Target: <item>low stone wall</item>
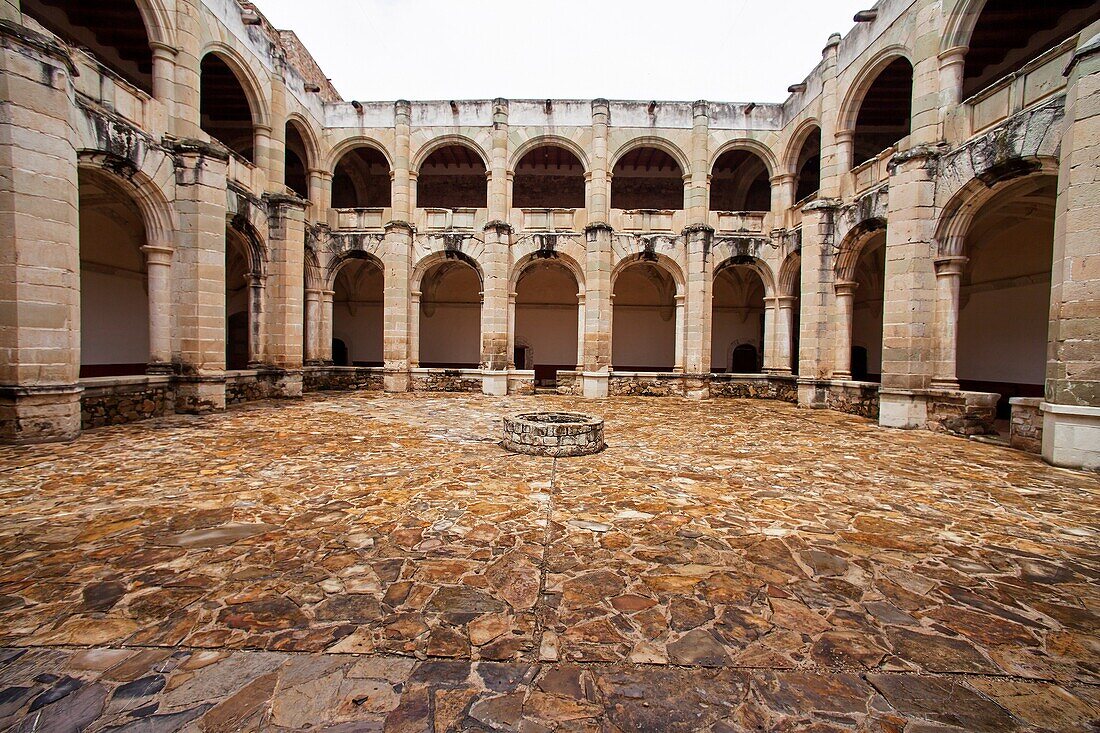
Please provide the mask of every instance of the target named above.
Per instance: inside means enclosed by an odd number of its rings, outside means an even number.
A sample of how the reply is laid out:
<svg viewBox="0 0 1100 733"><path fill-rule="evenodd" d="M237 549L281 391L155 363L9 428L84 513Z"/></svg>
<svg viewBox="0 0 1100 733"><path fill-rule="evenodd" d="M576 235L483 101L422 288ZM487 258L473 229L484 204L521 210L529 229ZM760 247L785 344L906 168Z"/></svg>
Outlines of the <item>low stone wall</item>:
<svg viewBox="0 0 1100 733"><path fill-rule="evenodd" d="M684 396L684 382L682 374L674 373L619 372L612 372L609 379L609 396L654 396L659 397Z"/></svg>
<svg viewBox="0 0 1100 733"><path fill-rule="evenodd" d="M465 392L480 393L482 389L482 379L480 370L453 369L433 369L412 369L412 390L417 391L442 392Z"/></svg>
<svg viewBox="0 0 1100 733"><path fill-rule="evenodd" d="M174 413L176 397L172 384L172 377L168 375L138 375L134 376L106 377L86 379L79 381L84 390L81 396L81 428L87 429L109 425L123 424Z"/></svg>
<svg viewBox="0 0 1100 733"><path fill-rule="evenodd" d="M556 377L557 383L557 393L561 395L574 395L579 396L582 392L580 373L576 371L567 371L559 370Z"/></svg>
<svg viewBox="0 0 1100 733"><path fill-rule="evenodd" d="M264 399L272 395L271 381L263 374L256 370L242 370L238 371L227 371L225 383L225 405L236 404Z"/></svg>
<svg viewBox="0 0 1100 733"><path fill-rule="evenodd" d="M830 381L825 384L824 404L826 408L860 416L877 421L879 414L879 384L868 382L842 381Z"/></svg>
<svg viewBox="0 0 1100 733"><path fill-rule="evenodd" d="M508 374L508 395L531 395L535 393L535 374L533 370L514 370Z"/></svg>
<svg viewBox="0 0 1100 733"><path fill-rule="evenodd" d="M985 435L995 435L996 406L1000 396L994 393L947 390L926 390L927 428L935 432L944 432L962 436Z"/></svg>
<svg viewBox="0 0 1100 733"><path fill-rule="evenodd" d="M1009 440L1012 448L1035 454L1041 454L1042 448L1043 422L1043 416L1040 408L1043 398L1016 397L1009 400L1011 411Z"/></svg>
<svg viewBox="0 0 1100 733"><path fill-rule="evenodd" d="M774 399L797 404L797 390L796 381L793 376L753 375L717 373L709 376L709 393L712 398Z"/></svg>
<svg viewBox="0 0 1100 733"><path fill-rule="evenodd" d="M383 390L383 371L381 367L310 366L305 368L303 374L303 391L346 390Z"/></svg>

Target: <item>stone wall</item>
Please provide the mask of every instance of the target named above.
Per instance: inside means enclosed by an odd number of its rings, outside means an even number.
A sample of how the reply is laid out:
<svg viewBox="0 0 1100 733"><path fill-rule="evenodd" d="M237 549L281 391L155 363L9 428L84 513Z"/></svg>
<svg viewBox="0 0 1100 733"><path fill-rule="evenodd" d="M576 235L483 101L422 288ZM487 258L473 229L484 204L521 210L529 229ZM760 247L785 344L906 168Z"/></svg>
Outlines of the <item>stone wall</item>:
<svg viewBox="0 0 1100 733"><path fill-rule="evenodd" d="M994 425L996 417L996 405L999 399L999 395L991 393L944 390L928 390L926 393L927 429L937 432L945 432L962 436L997 434Z"/></svg>
<svg viewBox="0 0 1100 733"><path fill-rule="evenodd" d="M794 377L752 376L729 374L712 374L709 379L710 397L722 398L775 399L797 404L797 389Z"/></svg>
<svg viewBox="0 0 1100 733"><path fill-rule="evenodd" d="M175 395L169 376L137 376L133 377L110 377L82 380L83 392L81 396L81 429L121 424L172 414L175 409Z"/></svg>
<svg viewBox="0 0 1100 733"><path fill-rule="evenodd" d="M674 373L622 373L612 372L609 381L609 395L614 396L654 396L658 397L683 396L684 390L683 375Z"/></svg>
<svg viewBox="0 0 1100 733"><path fill-rule="evenodd" d="M481 372L477 370L447 369L419 369L413 371L412 381L413 391L441 392L467 392L480 393L482 388Z"/></svg>
<svg viewBox="0 0 1100 733"><path fill-rule="evenodd" d="M878 383L856 382L828 382L825 387L824 404L826 408L877 420L879 412L879 387Z"/></svg>
<svg viewBox="0 0 1100 733"><path fill-rule="evenodd" d="M1010 446L1016 449L1031 453L1040 454L1042 449L1043 417L1040 407L1043 398L1016 397L1009 400L1011 408L1010 429Z"/></svg>
<svg viewBox="0 0 1100 733"><path fill-rule="evenodd" d="M236 404L264 399L271 396L271 384L264 374L257 371L248 370L237 372L226 372L225 399L226 404Z"/></svg>
<svg viewBox="0 0 1100 733"><path fill-rule="evenodd" d="M557 383L557 393L563 395L580 395L582 390L580 376L579 372L573 371L567 371L559 370L556 377Z"/></svg>
<svg viewBox="0 0 1100 733"><path fill-rule="evenodd" d="M303 374L303 391L350 390L383 390L383 376L382 369L377 367L307 367Z"/></svg>

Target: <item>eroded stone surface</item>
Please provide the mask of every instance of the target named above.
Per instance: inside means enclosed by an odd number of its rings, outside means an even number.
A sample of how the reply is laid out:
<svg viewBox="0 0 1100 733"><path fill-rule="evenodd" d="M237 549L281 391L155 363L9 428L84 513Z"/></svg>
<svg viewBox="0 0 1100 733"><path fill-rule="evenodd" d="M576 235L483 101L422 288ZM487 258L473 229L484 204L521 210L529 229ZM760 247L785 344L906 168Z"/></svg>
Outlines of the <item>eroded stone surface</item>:
<svg viewBox="0 0 1100 733"><path fill-rule="evenodd" d="M939 435L884 430L862 419L765 402L680 400L391 396L358 393L309 397L301 403L251 406L197 421L183 416L87 433L71 445L0 449L4 517L0 523L0 730L8 725L169 730L198 725L201 730L520 730L671 730L844 729L1087 730L1098 721L1098 483L1095 476L1057 470L1019 453ZM501 415L536 408L587 411L605 418L620 439L598 456L555 460L508 454L494 443Z"/></svg>

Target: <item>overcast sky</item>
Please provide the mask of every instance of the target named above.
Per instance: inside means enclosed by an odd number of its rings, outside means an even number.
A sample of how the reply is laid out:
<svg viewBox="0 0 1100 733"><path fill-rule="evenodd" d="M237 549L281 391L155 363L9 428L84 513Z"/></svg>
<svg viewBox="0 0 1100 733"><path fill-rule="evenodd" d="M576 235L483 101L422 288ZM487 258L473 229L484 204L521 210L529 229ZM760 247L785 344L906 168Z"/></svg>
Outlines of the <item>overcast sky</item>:
<svg viewBox="0 0 1100 733"><path fill-rule="evenodd" d="M583 98L739 101L782 101L789 85L801 81L816 66L830 32L848 32L854 12L871 6L874 0L256 0L258 7L279 29L294 29L345 99L351 100L510 98Z"/></svg>

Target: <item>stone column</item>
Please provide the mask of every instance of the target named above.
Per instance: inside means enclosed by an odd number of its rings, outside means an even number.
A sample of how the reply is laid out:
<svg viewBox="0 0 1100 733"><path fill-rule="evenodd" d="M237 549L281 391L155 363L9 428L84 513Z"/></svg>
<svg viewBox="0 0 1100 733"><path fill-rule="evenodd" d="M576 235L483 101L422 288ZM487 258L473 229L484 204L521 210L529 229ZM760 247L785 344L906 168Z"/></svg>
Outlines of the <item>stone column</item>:
<svg viewBox="0 0 1100 733"><path fill-rule="evenodd" d="M384 242L386 252L384 290L384 389L388 392L404 392L410 389L411 334L412 308L410 301L410 287L413 228L404 220L395 220L387 224Z"/></svg>
<svg viewBox="0 0 1100 733"><path fill-rule="evenodd" d="M776 300L777 310L774 330L775 336L774 340L775 352L773 373L788 375L792 373L792 342L794 331L794 308L797 298L793 296L777 296Z"/></svg>
<svg viewBox="0 0 1100 733"><path fill-rule="evenodd" d="M198 4L192 3L187 4L179 3L174 16L176 27L176 39L179 46L175 59L174 110L175 116L171 127L174 135L182 139L202 139L205 134L200 128L200 60L206 32Z"/></svg>
<svg viewBox="0 0 1100 733"><path fill-rule="evenodd" d="M244 276L248 289L249 340L248 345L248 357L247 368L252 369L260 369L267 365L265 361L266 333L266 316L265 295L267 276L256 273L250 273Z"/></svg>
<svg viewBox="0 0 1100 733"><path fill-rule="evenodd" d="M392 202L393 218L398 222L412 222L412 199L410 173L411 139L410 117L411 113L411 102L399 99L395 104L395 144L391 198Z"/></svg>
<svg viewBox="0 0 1100 733"><path fill-rule="evenodd" d="M297 397L302 395L303 341L304 315L305 201L294 196L268 194L266 198L268 205L268 243L270 254L269 270L266 290L267 346L265 353L267 361L270 365L284 372L277 385L279 396Z"/></svg>
<svg viewBox="0 0 1100 733"><path fill-rule="evenodd" d="M153 97L164 106L167 117L167 130L174 131L175 107L175 62L177 50L170 46L156 42L151 42L153 70Z"/></svg>
<svg viewBox="0 0 1100 733"><path fill-rule="evenodd" d="M611 357L612 295L611 284L612 258L611 247L612 230L605 222L587 225L585 230L586 252L585 275L585 331L582 380L583 396L593 398L606 397L608 392Z"/></svg>
<svg viewBox="0 0 1100 733"><path fill-rule="evenodd" d="M765 309L764 313L763 354L763 361L762 372L767 373L775 373L777 369L778 346L777 341L778 335L776 326L778 319L778 298L773 296L764 298Z"/></svg>
<svg viewBox="0 0 1100 733"><path fill-rule="evenodd" d="M824 393L821 382L829 377L833 369L833 343L834 331L830 318L835 298L834 286L835 278L835 221L838 203L835 199L819 199L803 207L801 264L800 320L798 393L800 406L824 407Z"/></svg>
<svg viewBox="0 0 1100 733"><path fill-rule="evenodd" d="M320 352L322 362L327 365L333 364L332 351L333 329L333 308L334 290L322 289L321 294L321 318L319 331L320 341Z"/></svg>
<svg viewBox="0 0 1100 733"><path fill-rule="evenodd" d="M508 349L509 342L508 323L508 305L511 226L501 220L494 220L486 224L484 232L485 246L481 263L484 280L481 316L481 357L483 393L498 396L507 394L507 370L512 359Z"/></svg>
<svg viewBox="0 0 1100 733"><path fill-rule="evenodd" d="M516 366L514 358L515 346L515 328L517 292L509 288L507 304L508 325L508 345L507 349L508 359L508 370L515 370Z"/></svg>
<svg viewBox="0 0 1100 733"><path fill-rule="evenodd" d="M79 138L70 121L73 117L69 94L75 70L65 50L17 24L0 23L0 220L0 356L0 442L23 443L73 439L80 433L81 419L79 376L80 358L80 286L77 155L73 142Z"/></svg>
<svg viewBox="0 0 1100 733"><path fill-rule="evenodd" d="M842 281L835 283L835 313L834 366L832 374L832 378L836 380L851 380L851 354L854 294L858 286L857 282Z"/></svg>
<svg viewBox="0 0 1100 733"><path fill-rule="evenodd" d="M691 140L691 167L685 204L688 216L688 225L706 225L708 216L709 143L709 109L706 101L702 100L693 103L693 126Z"/></svg>
<svg viewBox="0 0 1100 733"><path fill-rule="evenodd" d="M838 141L836 137L838 108L837 51L841 38L840 34L832 34L822 53L822 61L817 70L822 80L821 103L821 155L819 199L835 198L839 195L840 165L838 158Z"/></svg>
<svg viewBox="0 0 1100 733"><path fill-rule="evenodd" d="M262 164L267 176L267 190L277 194L286 193L285 176L286 132L286 98L287 94L284 79L285 62L276 62L274 72L270 76L271 103L269 113L272 123L269 135L266 161Z"/></svg>
<svg viewBox="0 0 1100 733"><path fill-rule="evenodd" d="M490 177L488 203L488 217L490 221L506 222L508 218L508 133L509 129L508 118L508 101L499 97L493 101L492 132L492 145L490 153Z"/></svg>
<svg viewBox="0 0 1100 733"><path fill-rule="evenodd" d="M785 171L770 177L771 191L771 199L770 203L772 215L772 227L777 228L785 228L787 224L787 214L794 201L796 176Z"/></svg>
<svg viewBox="0 0 1100 733"><path fill-rule="evenodd" d="M271 183L270 178L272 162L272 126L265 124L254 124L254 142L253 165L264 172L268 187Z"/></svg>
<svg viewBox="0 0 1100 733"><path fill-rule="evenodd" d="M686 323L685 308L686 294L677 294L675 297L675 336L674 353L675 357L673 371L676 373L684 373L685 353L685 337Z"/></svg>
<svg viewBox="0 0 1100 733"><path fill-rule="evenodd" d="M939 113L941 130L940 137L947 140L961 139L969 130L954 130L954 118L969 115L969 109L960 108L961 96L967 47L957 46L943 51L938 55L939 67Z"/></svg>
<svg viewBox="0 0 1100 733"><path fill-rule="evenodd" d="M838 130L835 135L836 145L836 171L841 180L858 163L854 159L854 130Z"/></svg>
<svg viewBox="0 0 1100 733"><path fill-rule="evenodd" d="M588 189L588 201L589 223L594 224L606 223L609 218L610 192L610 181L608 167L608 130L610 123L610 112L608 99L597 99L592 102L592 155L590 177Z"/></svg>
<svg viewBox="0 0 1100 733"><path fill-rule="evenodd" d="M181 374L177 390L177 412L200 412L225 409L224 375L226 351L226 292L225 271L226 249L226 180L228 153L219 146L192 140L179 140L173 146L173 156L176 166L176 193L175 206L179 222L173 273L173 306L179 341L178 363Z"/></svg>
<svg viewBox="0 0 1100 733"><path fill-rule="evenodd" d="M714 230L704 224L692 224L685 229L682 235L686 241L687 251L686 325L685 330L684 359L680 363L688 374L701 374L710 372L709 359L710 355L712 320L713 259L709 256ZM705 397L701 387L689 391L692 397Z"/></svg>
<svg viewBox="0 0 1100 733"><path fill-rule="evenodd" d="M309 173L309 196L311 205L310 218L314 222L327 224L331 189L331 173L322 169L310 168Z"/></svg>
<svg viewBox="0 0 1100 733"><path fill-rule="evenodd" d="M322 290L314 288L307 288L305 292L305 364L313 366L323 364L323 359L321 353L320 342Z"/></svg>
<svg viewBox="0 0 1100 733"><path fill-rule="evenodd" d="M410 324L409 333L409 361L410 369L419 368L421 310L420 309L422 292L419 290L410 290L409 295L409 302Z"/></svg>
<svg viewBox="0 0 1100 733"><path fill-rule="evenodd" d="M1096 328L1100 320L1100 273L1096 266L1100 227L1097 199L1100 166L1100 44L1088 33L1082 33L1080 44L1067 70L1068 79L1056 207L1048 355L1044 402L1041 406L1044 422L1042 456L1054 465L1100 470L1100 329Z"/></svg>
<svg viewBox="0 0 1100 733"><path fill-rule="evenodd" d="M166 374L172 372L171 312L172 296L171 269L174 252L172 246L149 244L142 247L145 257L147 278L149 326L149 357L146 372L152 374Z"/></svg>
<svg viewBox="0 0 1100 733"><path fill-rule="evenodd" d="M894 156L890 164L889 200L884 287L882 364L882 386L880 390L880 424L891 427L924 428L927 422L926 403L922 391L929 388L935 344L934 327L936 290L934 257L935 247L934 240L937 211L934 204L937 149L932 146L918 146Z"/></svg>
<svg viewBox="0 0 1100 733"><path fill-rule="evenodd" d="M935 334L937 345L935 350L936 356L931 384L934 388L954 390L959 389L956 370L960 283L961 276L968 259L960 256L938 258L935 262L936 279Z"/></svg>
<svg viewBox="0 0 1100 733"><path fill-rule="evenodd" d="M586 294L583 290L578 293L578 339L576 365L576 371L583 372L584 368L585 328L586 324L585 311Z"/></svg>

